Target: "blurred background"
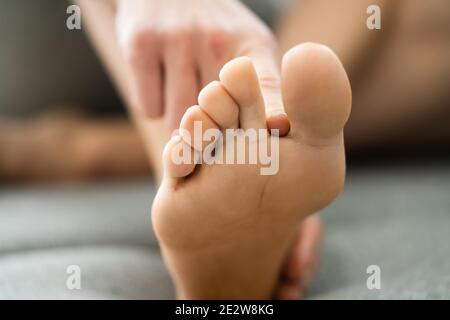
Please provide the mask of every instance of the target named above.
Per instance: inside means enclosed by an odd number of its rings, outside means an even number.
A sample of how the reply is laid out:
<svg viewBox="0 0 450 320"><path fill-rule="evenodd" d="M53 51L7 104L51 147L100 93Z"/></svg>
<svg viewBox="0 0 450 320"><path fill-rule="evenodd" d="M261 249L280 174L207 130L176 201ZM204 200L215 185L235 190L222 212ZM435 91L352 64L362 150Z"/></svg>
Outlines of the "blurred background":
<svg viewBox="0 0 450 320"><path fill-rule="evenodd" d="M66 25L68 1L0 0L0 298L172 298L173 292L151 231L149 212L155 191L150 166L140 140L117 93L82 30L67 30ZM326 230L321 263L317 277L307 294L307 298L407 298L450 299L450 2L446 0L375 1L295 1L247 1L247 3L278 35L281 52L300 42L311 41L327 44L338 54L348 72L353 91L353 109L346 131L348 174L346 189L340 198L322 214ZM68 290L66 286L68 265L79 265L83 272L83 290ZM370 265L379 265L382 273L382 290L368 290L366 286L366 268ZM381 30L369 30L366 25L367 6L377 4L381 11Z"/></svg>

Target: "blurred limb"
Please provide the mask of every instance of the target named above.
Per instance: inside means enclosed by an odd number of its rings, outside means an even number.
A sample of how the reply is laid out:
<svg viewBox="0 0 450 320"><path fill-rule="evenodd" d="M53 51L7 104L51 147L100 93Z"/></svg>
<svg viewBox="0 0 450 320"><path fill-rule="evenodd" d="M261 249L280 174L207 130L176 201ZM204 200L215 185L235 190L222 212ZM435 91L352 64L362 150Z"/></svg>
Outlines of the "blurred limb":
<svg viewBox="0 0 450 320"><path fill-rule="evenodd" d="M157 174L161 172L160 157L156 151L163 148L166 138L156 139L148 139L149 135L163 137L166 132L156 119L154 127L140 120L142 136L147 137L143 143L135 127L131 125L129 120L125 118L107 119L98 119L71 113L64 114L48 114L35 120L14 121L10 119L0 119L0 183L40 181L83 180L102 178L141 176L150 173L150 164ZM110 72L113 76L120 92L125 96L127 91L127 72L118 54L115 41L109 37L114 30L114 20L110 14L113 10L111 1L86 1L93 3L95 19L105 23L99 23L95 36L101 36L100 45L102 54ZM147 157L146 148L154 157ZM86 15L90 16L91 10L86 10Z"/></svg>
<svg viewBox="0 0 450 320"><path fill-rule="evenodd" d="M450 2L443 0L424 2L419 0L401 1L395 21L390 29L383 32L389 32L389 36L378 51L367 63L358 79L359 83L354 92L354 111L347 127L347 140L354 149L359 150L375 147L394 149L400 147L401 151L416 149L440 149L444 143L448 145L450 134L441 128L450 126L450 113L448 107L450 103L450 58Z"/></svg>
<svg viewBox="0 0 450 320"><path fill-rule="evenodd" d="M89 32L87 33L90 38L92 43L109 73L117 89L127 106L132 106L132 91L130 87L132 82L133 75L132 70L128 68L122 56L119 45L116 40L115 25L115 15L113 3L109 1L78 0L77 2L81 7L83 11L84 17L83 21ZM161 154L158 150L163 150L165 144L169 139L170 136L162 118L152 119L142 117L135 108L129 108L129 113L137 127L140 135L153 172L158 180L162 177L162 167Z"/></svg>
<svg viewBox="0 0 450 320"><path fill-rule="evenodd" d="M73 114L48 114L37 119L21 120L0 119L0 182L61 181L67 180L76 181L100 178L115 178L137 176L142 176L149 173L148 162L141 142L135 130L125 117L115 118L95 119Z"/></svg>
<svg viewBox="0 0 450 320"><path fill-rule="evenodd" d="M291 7L282 15L277 27L277 33L283 53L294 45L303 42L318 42L331 48L338 56L343 63L350 78L358 70L365 59L385 38L385 32L369 32L366 26L367 15L366 10L371 5L379 5L381 12L382 26L387 28L392 20L396 1L384 0L298 0L293 2Z"/></svg>
<svg viewBox="0 0 450 320"><path fill-rule="evenodd" d="M431 146L435 147L449 142L449 133L441 127L448 127L450 118L448 108L450 101L448 93L450 80L450 2L443 0L428 2L418 0L402 1L346 0L342 1L324 0L304 0L296 2L286 18L282 20L279 29L279 37L282 49L287 49L295 43L309 41L324 43L335 51L341 59L348 72L353 92L353 105L352 114L346 128L346 143L350 151L360 151L375 147L405 148ZM381 7L381 30L368 30L366 26L367 7L373 3Z"/></svg>

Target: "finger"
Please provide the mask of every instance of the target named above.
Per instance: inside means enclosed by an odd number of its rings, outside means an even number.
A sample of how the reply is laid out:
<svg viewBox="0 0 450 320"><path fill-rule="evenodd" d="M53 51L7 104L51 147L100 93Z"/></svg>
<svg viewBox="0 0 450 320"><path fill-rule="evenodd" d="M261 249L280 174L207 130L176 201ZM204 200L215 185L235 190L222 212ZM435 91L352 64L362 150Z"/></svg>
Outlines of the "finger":
<svg viewBox="0 0 450 320"><path fill-rule="evenodd" d="M154 118L162 116L163 111L162 100L162 87L161 70L159 58L154 51L144 50L139 52L135 50L135 53L131 53L129 57L128 57L132 72L131 87L131 97L132 105L140 112L146 116Z"/></svg>
<svg viewBox="0 0 450 320"><path fill-rule="evenodd" d="M197 60L196 62L198 66L199 70L200 82L202 88L211 82L219 79L219 74L221 67L225 64L226 60L220 60L216 57L214 57L214 53L210 52L205 45L201 47L203 51L197 55Z"/></svg>
<svg viewBox="0 0 450 320"><path fill-rule="evenodd" d="M289 120L287 116L282 102L280 72L279 74L278 59L275 50L268 46L266 47L259 46L253 48L248 52L248 56L253 60L258 77L259 83L264 100L267 119L267 124L269 129L279 129L280 136L286 135L289 131L290 127Z"/></svg>
<svg viewBox="0 0 450 320"><path fill-rule="evenodd" d="M165 50L164 62L165 74L165 82L164 86L165 98L165 111L168 126L170 130L174 130L179 127L180 121L187 108L196 103L196 99L199 89L196 71L190 42L185 40L177 41L172 41Z"/></svg>
<svg viewBox="0 0 450 320"><path fill-rule="evenodd" d="M231 50L234 41L232 36L226 30L216 30L214 26L207 25L202 27L202 30L196 39L197 47L196 57L199 68L202 88L211 82L219 79L219 73L224 64L232 58L232 54Z"/></svg>

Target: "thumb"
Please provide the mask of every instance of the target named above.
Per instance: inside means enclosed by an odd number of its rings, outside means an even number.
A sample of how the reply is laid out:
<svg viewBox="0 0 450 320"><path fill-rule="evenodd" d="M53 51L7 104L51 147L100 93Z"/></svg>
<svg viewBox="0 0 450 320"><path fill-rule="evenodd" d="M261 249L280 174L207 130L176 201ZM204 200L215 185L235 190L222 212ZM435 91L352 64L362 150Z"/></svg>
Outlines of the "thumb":
<svg viewBox="0 0 450 320"><path fill-rule="evenodd" d="M252 61L255 67L264 101L267 121L268 130L279 129L279 135L284 136L289 132L290 128L289 120L284 109L281 91L281 82L278 61L278 55L275 49L269 46L265 47L256 47L251 49L248 54Z"/></svg>

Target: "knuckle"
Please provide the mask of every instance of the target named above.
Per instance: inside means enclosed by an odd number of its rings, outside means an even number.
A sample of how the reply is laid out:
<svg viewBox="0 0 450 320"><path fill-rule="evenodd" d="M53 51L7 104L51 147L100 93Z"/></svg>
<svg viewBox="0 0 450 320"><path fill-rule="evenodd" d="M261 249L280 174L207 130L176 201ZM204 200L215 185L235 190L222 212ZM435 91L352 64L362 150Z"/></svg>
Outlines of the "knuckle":
<svg viewBox="0 0 450 320"><path fill-rule="evenodd" d="M190 43L193 37L193 31L191 28L187 27L178 27L163 31L163 36L165 40L165 43L170 46L181 46Z"/></svg>
<svg viewBox="0 0 450 320"><path fill-rule="evenodd" d="M207 49L211 51L217 55L220 55L230 50L233 46L236 37L233 32L222 29L212 28L214 29L208 29L204 34Z"/></svg>
<svg viewBox="0 0 450 320"><path fill-rule="evenodd" d="M202 31L202 35L208 47L214 47L219 45L224 46L227 42L227 38L228 34L224 31L219 29L208 29L204 31Z"/></svg>
<svg viewBox="0 0 450 320"><path fill-rule="evenodd" d="M176 60L172 62L176 67L181 74L191 73L195 71L193 66L194 60L193 45L193 31L188 28L176 28L176 29L169 31L164 32L163 36L165 41L164 48L167 57L176 57Z"/></svg>
<svg viewBox="0 0 450 320"><path fill-rule="evenodd" d="M137 66L141 64L141 59L146 56L146 52L150 49L156 46L159 38L158 33L154 28L148 27L137 29L131 32L129 36L124 43L125 59L133 66Z"/></svg>

